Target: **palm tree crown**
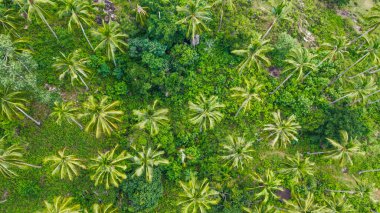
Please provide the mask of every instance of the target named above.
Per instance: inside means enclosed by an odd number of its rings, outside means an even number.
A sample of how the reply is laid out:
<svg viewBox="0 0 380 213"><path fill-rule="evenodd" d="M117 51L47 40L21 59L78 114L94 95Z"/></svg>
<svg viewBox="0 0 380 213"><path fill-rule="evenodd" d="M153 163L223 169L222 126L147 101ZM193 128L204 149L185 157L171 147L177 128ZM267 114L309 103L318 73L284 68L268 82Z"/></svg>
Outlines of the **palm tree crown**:
<svg viewBox="0 0 380 213"><path fill-rule="evenodd" d="M200 183L195 176L192 176L188 183L184 183L180 180L180 185L183 190L179 195L180 200L178 203L179 206L182 206L182 212L187 213L195 213L199 212L203 213L210 209L211 209L211 205L215 205L220 201L216 196L220 193L210 188L207 179L205 179Z"/></svg>
<svg viewBox="0 0 380 213"><path fill-rule="evenodd" d="M66 155L65 153L66 149L62 149L64 150L58 151L58 155L49 156L44 159L44 163L47 163L52 162L52 163L51 167L55 169L52 171L52 175L60 175L61 180L66 178L66 176L69 180L73 180L73 177L79 175L79 170L80 168L84 169L87 167L81 163L82 160L78 158L74 155Z"/></svg>
<svg viewBox="0 0 380 213"><path fill-rule="evenodd" d="M77 113L79 109L76 107L75 106L74 102L70 101L66 102L61 102L55 101L54 104L53 110L50 116L54 118L57 124L60 125L65 121L71 124L73 122L77 124L81 129L83 128L81 124L77 121Z"/></svg>
<svg viewBox="0 0 380 213"><path fill-rule="evenodd" d="M314 174L314 167L315 163L311 162L308 157L304 158L298 151L295 157L286 157L287 161L288 162L284 163L285 168L281 169L280 172L293 176L293 180L296 184L300 183L308 176L313 176Z"/></svg>
<svg viewBox="0 0 380 213"><path fill-rule="evenodd" d="M341 137L341 141L340 143L332 139L328 138L327 139L328 141L334 148L326 158L330 158L336 160L338 160L340 166L353 165L352 157L358 155L362 155L366 154L361 150L361 145L357 139L355 138L349 138L347 131L341 130L340 133Z"/></svg>
<svg viewBox="0 0 380 213"><path fill-rule="evenodd" d="M297 131L301 128L299 124L295 121L296 117L292 115L287 119L285 119L281 118L281 113L279 109L277 112L272 112L273 118L273 124L269 124L265 125L264 130L265 131L267 131L271 134L267 138L272 138L269 144L273 147L278 143L280 147L281 146L286 147L291 141L292 140L298 140L296 136L297 135Z"/></svg>
<svg viewBox="0 0 380 213"><path fill-rule="evenodd" d="M61 73L59 77L60 80L64 79L67 75L69 75L71 80L73 86L75 81L80 81L88 90L88 87L85 81L84 82L84 78L88 78L88 74L90 74L91 70L87 68L86 64L89 62L88 58L80 56L80 50L77 50L67 55L61 53L61 57L57 58L55 63L53 64L53 68L54 68L59 72Z"/></svg>
<svg viewBox="0 0 380 213"><path fill-rule="evenodd" d="M268 46L270 40L264 40L260 39L261 35L256 35L252 40L251 38L251 42L249 45L246 49L237 50L233 50L232 52L233 54L245 57L245 59L239 64L238 71L241 74L244 69L253 67L256 71L259 71L261 66L263 65L268 66L270 66L271 62L270 61L266 56L267 53L273 49Z"/></svg>
<svg viewBox="0 0 380 213"><path fill-rule="evenodd" d="M45 209L40 213L80 213L81 211L80 205L78 204L72 204L72 202L74 198L72 197L63 197L59 196L54 198L53 203L49 203L49 202L45 200L44 202L45 204Z"/></svg>
<svg viewBox="0 0 380 213"><path fill-rule="evenodd" d="M139 122L134 126L138 127L140 129L147 129L149 130L151 135L155 135L158 134L159 130L159 126L166 125L169 120L167 116L169 110L165 108L163 109L155 109L156 106L159 100L155 100L152 106L150 105L146 108L148 109L138 110L133 110L133 114L136 116Z"/></svg>
<svg viewBox="0 0 380 213"><path fill-rule="evenodd" d="M211 20L210 16L210 12L211 6L207 5L203 5L203 2L200 0L192 0L191 2L190 0L188 5L184 7L179 7L178 5L176 9L178 13L182 13L186 16L184 18L176 22L178 24L187 24L188 26L187 35L186 33L187 38L192 38L190 39L194 40L195 36L199 34L204 31L208 31L208 27L205 25L204 21L208 21Z"/></svg>
<svg viewBox="0 0 380 213"><path fill-rule="evenodd" d="M99 185L104 183L106 189L109 189L111 184L116 187L118 187L120 182L127 177L125 173L127 166L126 159L132 157L123 150L119 155L114 154L118 146L116 146L110 151L103 152L103 153L99 152L99 154L96 158L90 159L94 162L88 168L94 170L94 174L90 178L95 181L95 186Z"/></svg>
<svg viewBox="0 0 380 213"><path fill-rule="evenodd" d="M104 96L99 100L92 96L91 95L83 105L86 111L85 113L80 115L80 117L88 117L89 119L84 131L88 132L94 129L97 138L101 137L103 134L110 135L113 130L119 127L113 122L121 122L120 116L124 113L121 111L113 109L121 103L119 101L115 101L109 104L108 103L108 97Z"/></svg>
<svg viewBox="0 0 380 213"><path fill-rule="evenodd" d="M315 204L314 194L313 194L309 192L307 195L306 199L302 198L299 196L295 196L295 202L293 202L289 201L285 203L288 205L288 212L293 213L326 213L330 211L327 208L326 210L326 206L322 206L316 203Z"/></svg>
<svg viewBox="0 0 380 213"><path fill-rule="evenodd" d="M254 151L252 147L253 143L252 141L247 141L242 137L232 137L230 134L227 138L226 142L222 145L223 150L223 154L222 159L228 160L227 161L227 163L231 164L231 167L238 168L243 168L244 164L245 164L253 160L253 158L251 155Z"/></svg>
<svg viewBox="0 0 380 213"><path fill-rule="evenodd" d="M218 97L214 96L209 97L211 98L206 98L202 93L201 95L196 97L196 101L194 103L190 101L189 103L189 107L192 112L191 113L191 117L190 121L192 124L196 124L200 125L200 130L204 130L211 129L214 127L216 122L220 122L223 118L223 114L217 110L225 107L225 105L217 102Z"/></svg>
<svg viewBox="0 0 380 213"><path fill-rule="evenodd" d="M95 47L95 50L101 49L105 49L107 57L109 60L113 60L114 64L116 65L115 57L115 53L117 49L122 52L124 53L123 48L127 46L127 43L123 40L128 37L127 35L121 32L120 28L118 23L112 21L108 23L103 22L103 23L102 27L98 28L98 30L94 30L93 33L94 36L99 38L100 39L100 43Z"/></svg>
<svg viewBox="0 0 380 213"><path fill-rule="evenodd" d="M159 151L157 150L161 147L160 146L159 144L156 149L152 149L151 147L146 148L148 147L143 146L141 151L137 152L137 155L133 156L132 160L133 164L137 166L133 175L134 176L141 176L144 172L145 174L147 182L151 182L153 178L153 172L154 166L157 166L161 164L169 164L169 160L161 158L161 155L163 155L165 151Z"/></svg>
<svg viewBox="0 0 380 213"><path fill-rule="evenodd" d="M246 112L246 110L250 110L252 101L256 100L257 101L262 101L259 94L262 89L263 85L253 78L249 80L245 79L244 78L245 83L245 87L236 87L230 89L234 92L231 96L238 99L241 104L235 116L237 116L243 108L243 112Z"/></svg>
<svg viewBox="0 0 380 213"><path fill-rule="evenodd" d="M258 186L254 188L262 191L256 193L255 197L258 198L262 197L264 198L263 203L267 203L267 202L271 197L275 198L277 197L276 193L277 191L282 189L281 187L282 181L275 176L273 171L269 169L265 170L265 175L261 176L255 172L254 174L253 172L252 178L257 184Z"/></svg>

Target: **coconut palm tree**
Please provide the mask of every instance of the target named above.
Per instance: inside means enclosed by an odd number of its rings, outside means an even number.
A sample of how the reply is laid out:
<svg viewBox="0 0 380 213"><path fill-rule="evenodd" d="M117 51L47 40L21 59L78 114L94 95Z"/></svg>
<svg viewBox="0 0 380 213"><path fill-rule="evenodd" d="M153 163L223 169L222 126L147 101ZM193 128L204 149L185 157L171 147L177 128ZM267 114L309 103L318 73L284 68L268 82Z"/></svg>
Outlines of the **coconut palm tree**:
<svg viewBox="0 0 380 213"><path fill-rule="evenodd" d="M343 71L339 73L336 77L332 79L326 87L327 88L333 84L338 80L345 74L354 67L361 62L368 58L371 62L373 64L380 64L380 39L377 38L373 39L369 39L367 40L368 46L363 50L357 52L362 56L351 65Z"/></svg>
<svg viewBox="0 0 380 213"><path fill-rule="evenodd" d="M333 41L334 39L333 43L323 43L320 48L322 50L326 50L327 52L326 56L318 63L317 67L318 67L324 62L327 60L329 61L338 60L343 60L345 59L345 55L348 54L347 48L348 44L346 37L342 36L338 37L336 36L332 36ZM305 77L307 76L306 74Z"/></svg>
<svg viewBox="0 0 380 213"><path fill-rule="evenodd" d="M273 213L277 212L275 208L271 205L265 204L261 204L263 205L258 205L254 206L251 208L243 207L243 211L249 213Z"/></svg>
<svg viewBox="0 0 380 213"><path fill-rule="evenodd" d="M200 131L204 130L211 129L214 127L216 122L220 122L223 118L223 114L217 110L225 107L225 105L217 102L218 97L214 96L209 97L211 98L207 98L202 94L200 94L200 95L196 97L196 101L195 102L189 101L189 107L192 112L191 113L191 117L190 121L192 124L196 124L200 126Z"/></svg>
<svg viewBox="0 0 380 213"><path fill-rule="evenodd" d="M223 19L225 11L226 10L230 11L234 11L236 8L235 4L235 0L216 0L213 4L212 6L218 5L219 7L220 19L219 23L218 32L219 32L222 26Z"/></svg>
<svg viewBox="0 0 380 213"><path fill-rule="evenodd" d="M69 17L68 23L68 27L69 31L73 31L73 24L79 27L81 30L85 38L92 50L94 50L93 46L88 38L83 25L85 24L90 27L93 25L94 21L94 17L92 13L91 13L93 9L89 3L88 1L78 0L60 0L62 7L59 9L58 13L59 17Z"/></svg>
<svg viewBox="0 0 380 213"><path fill-rule="evenodd" d="M111 204L93 204L91 208L92 211L90 212L95 213L117 213L118 211L118 209L117 208L113 208L113 205ZM85 213L88 213L87 209L86 211L85 209Z"/></svg>
<svg viewBox="0 0 380 213"><path fill-rule="evenodd" d="M112 185L118 187L121 181L127 178L125 171L127 168L126 158L127 159L132 157L125 151L123 151L118 155L116 155L115 152L118 147L119 146L115 146L112 150L104 152L100 152L96 158L90 159L93 163L89 165L89 169L93 170L95 172L91 175L91 179L95 181L95 186L100 184L104 184L107 190Z"/></svg>
<svg viewBox="0 0 380 213"><path fill-rule="evenodd" d="M245 59L239 64L238 69L239 74L241 74L244 69L253 67L258 72L263 65L268 66L270 66L271 62L270 61L266 56L267 53L273 49L268 46L270 40L264 40L260 39L261 35L256 35L255 37L251 39L251 41L249 45L246 49L234 50L231 52L236 55L245 57Z"/></svg>
<svg viewBox="0 0 380 213"><path fill-rule="evenodd" d="M299 195L295 196L295 201L286 201L288 211L286 212L293 213L326 213L330 211L325 207L327 206L318 205L320 204L315 203L314 194L313 194L309 192L308 193L306 198L301 198Z"/></svg>
<svg viewBox="0 0 380 213"><path fill-rule="evenodd" d="M242 109L244 113L245 111L251 109L251 104L253 101L257 101L261 102L262 100L259 94L263 87L263 85L253 78L249 79L251 80L244 79L245 85L245 87L234 87L230 89L230 90L234 92L231 96L238 99L238 101L242 103L241 104L236 114L235 113L235 117L239 114Z"/></svg>
<svg viewBox="0 0 380 213"><path fill-rule="evenodd" d="M183 191L178 194L180 200L178 203L179 206L182 206L182 211L180 212L187 213L195 213L199 212L203 213L210 209L212 205L216 205L219 201L218 195L219 193L209 187L209 183L207 179L205 179L201 182L198 182L197 178L192 174L190 181L187 183L180 181L180 186L182 187Z"/></svg>
<svg viewBox="0 0 380 213"><path fill-rule="evenodd" d="M151 182L153 178L153 173L154 167L159 165L162 164L169 164L168 160L161 157L164 153L164 151L159 151L160 145L158 145L155 150L150 147L143 146L142 151L138 151L137 152L136 147L133 147L137 153L136 155L131 158L131 159L133 163L132 164L137 166L133 175L138 177L145 173L146 181Z"/></svg>
<svg viewBox="0 0 380 213"><path fill-rule="evenodd" d="M73 180L74 176L78 176L79 174L79 170L82 169L86 169L86 166L82 164L82 160L78 158L74 155L69 155L65 154L66 148L62 149L64 150L58 151L58 155L49 156L44 159L44 163L48 163L52 162L51 167L54 168L52 172L52 175L59 175L61 179L63 179L67 178L71 181Z"/></svg>
<svg viewBox="0 0 380 213"><path fill-rule="evenodd" d="M103 25L96 30L92 31L93 35L99 39L100 40L99 44L95 47L95 50L102 49L104 49L106 53L108 59L113 61L116 66L115 55L116 50L123 52L124 52L123 48L127 46L127 43L123 40L128 37L125 33L121 32L120 28L118 23L111 21L108 23L103 22Z"/></svg>
<svg viewBox="0 0 380 213"><path fill-rule="evenodd" d="M293 140L297 141L298 140L296 136L297 135L297 131L302 127L295 121L296 119L295 115L291 115L289 118L285 119L281 118L281 114L280 110L276 110L278 111L272 113L273 117L273 124L267 124L265 125L263 130L268 132L270 133L268 137L266 138L272 138L269 143L273 148L277 143L281 148L281 146L285 147Z"/></svg>
<svg viewBox="0 0 380 213"><path fill-rule="evenodd" d="M355 138L349 138L349 136L347 132L341 129L340 133L341 137L341 141L339 142L329 138L326 138L328 141L334 148L325 158L328 158L339 161L339 165L342 167L349 165L353 165L352 157L365 154L366 153L361 150L361 145L357 139Z"/></svg>
<svg viewBox="0 0 380 213"><path fill-rule="evenodd" d="M58 125L61 125L63 121L65 121L71 124L73 122L79 126L81 130L84 127L78 122L77 118L77 114L79 109L76 107L75 106L74 102L70 101L66 102L61 102L55 101L52 113L51 112L50 117L53 117Z"/></svg>
<svg viewBox="0 0 380 213"><path fill-rule="evenodd" d="M155 109L156 106L159 100L155 100L153 104L148 106L147 109L139 110L133 110L133 114L137 117L138 122L135 126L140 129L148 129L151 135L155 135L158 134L160 125L161 126L166 125L169 120L168 116L167 115L169 111L167 108L159 109Z"/></svg>
<svg viewBox="0 0 380 213"><path fill-rule="evenodd" d="M91 70L87 68L86 64L89 62L89 59L80 55L80 50L75 50L75 51L67 55L66 55L62 53L60 57L56 59L55 63L52 65L54 69L61 73L59 77L59 80L63 80L67 75L71 78L71 83L73 86L75 81L79 81L85 86L87 91L89 89L84 79L88 78L88 74L91 74Z"/></svg>
<svg viewBox="0 0 380 213"><path fill-rule="evenodd" d="M0 115L5 118L9 120L13 120L16 117L21 119L24 115L38 125L42 124L26 113L27 109L26 104L29 102L23 97L23 93L18 91L16 92L11 92L10 90L6 89L0 88Z"/></svg>
<svg viewBox="0 0 380 213"><path fill-rule="evenodd" d="M253 173L252 178L257 184L257 186L253 189L258 189L256 190L260 191L255 194L255 198L262 198L263 196L263 203L267 203L267 201L271 198L277 198L276 192L279 190L282 190L281 183L282 185L282 181L275 176L273 171L269 169L267 169L264 175L260 175L255 172Z"/></svg>
<svg viewBox="0 0 380 213"><path fill-rule="evenodd" d="M28 21L32 21L33 17L35 17L41 19L46 25L56 39L58 40L58 38L55 32L49 24L45 18L46 12L43 10L42 5L47 5L53 7L57 6L55 5L57 4L52 1L48 0L16 0L16 1L19 5L21 8L21 12L22 12L27 15L27 19Z"/></svg>
<svg viewBox="0 0 380 213"><path fill-rule="evenodd" d="M354 208L347 200L344 194L343 195L341 194L331 193L331 197L325 197L324 201L325 200L327 207L328 210L333 213L340 213L357 212Z"/></svg>
<svg viewBox="0 0 380 213"><path fill-rule="evenodd" d="M22 146L18 145L13 145L9 147L4 149L1 145L0 148L0 173L3 177L7 178L11 178L19 175L14 171L15 168L24 169L28 167L40 168L37 166L30 164L26 163L24 159L23 158L23 153L24 149ZM0 140L1 144L2 140Z"/></svg>
<svg viewBox="0 0 380 213"><path fill-rule="evenodd" d="M100 138L103 134L110 135L113 130L119 128L115 122L121 122L120 116L124 114L121 110L115 110L115 106L116 107L120 105L120 101L115 101L109 104L107 96L103 96L100 100L90 95L87 100L83 105L83 106L86 111L82 114L80 114L80 117L88 118L88 122L85 127L85 131L88 132L95 129L96 138Z"/></svg>
<svg viewBox="0 0 380 213"><path fill-rule="evenodd" d="M369 97L374 94L374 93L377 89L377 86L375 81L373 77L361 77L356 80L353 80L349 81L350 87L349 87L342 92L343 96L339 98L332 102L330 104L334 104L346 98L352 99L351 100L351 105L360 102L365 103L368 101L368 97Z"/></svg>
<svg viewBox="0 0 380 213"><path fill-rule="evenodd" d="M279 4L273 7L271 11L273 16L274 16L274 19L270 25L266 32L263 36L262 39L265 39L270 32L274 26L274 25L280 21L285 20L291 20L287 17L288 7L288 2L285 0Z"/></svg>
<svg viewBox="0 0 380 213"><path fill-rule="evenodd" d="M366 17L367 20L370 24L369 29L364 32L359 36L354 39L355 40L350 41L349 45L353 44L354 43L361 38L364 37L373 32L380 26L380 4L376 4L376 5L372 7L370 13L368 17Z"/></svg>
<svg viewBox="0 0 380 213"><path fill-rule="evenodd" d="M222 144L223 152L222 159L227 160L227 162L231 167L238 168L243 168L244 165L253 160L253 158L251 155L254 151L252 147L253 143L252 141L247 141L242 137L234 137L230 135L227 138L226 142Z"/></svg>
<svg viewBox="0 0 380 213"><path fill-rule="evenodd" d="M136 19L141 26L144 26L146 20L149 15L147 11L150 8L146 7L143 7L138 4L137 4L135 9L132 10L136 13Z"/></svg>
<svg viewBox="0 0 380 213"><path fill-rule="evenodd" d="M0 10L0 32L5 33L18 30L17 29L17 22L16 17L12 14L14 14L14 11L10 9L6 9L1 7Z"/></svg>
<svg viewBox="0 0 380 213"><path fill-rule="evenodd" d="M177 7L176 9L178 13L182 13L186 16L182 19L176 22L176 24L186 24L188 27L187 34L186 32L186 37L191 39L193 44L195 44L194 40L196 36L197 35L198 35L204 31L208 31L209 29L204 22L207 21L211 20L211 14L210 12L211 6L208 5L201 0L192 0L188 2L188 5L182 7L178 6Z"/></svg>
<svg viewBox="0 0 380 213"><path fill-rule="evenodd" d="M307 176L313 176L314 174L315 169L314 167L315 163L311 162L308 157L302 157L302 156L298 151L294 158L292 157L286 156L287 162L284 163L284 168L280 170L280 172L288 175L291 176L294 183L298 184L303 182Z"/></svg>
<svg viewBox="0 0 380 213"><path fill-rule="evenodd" d="M273 94L275 92L286 82L295 74L298 73L297 81L298 80L300 80L304 78L304 72L309 70L310 71L316 71L317 67L312 61L316 56L310 53L306 48L302 47L300 48L296 48L291 50L288 56L288 59L285 60L286 64L286 69L282 72L290 72L290 73L282 83L272 92L269 94Z"/></svg>
<svg viewBox="0 0 380 213"><path fill-rule="evenodd" d="M45 209L40 212L42 213L80 213L81 211L80 205L78 204L74 204L71 202L75 199L72 197L63 197L59 196L54 198L53 203L49 203L49 202L45 200L44 202L45 206Z"/></svg>
<svg viewBox="0 0 380 213"><path fill-rule="evenodd" d="M367 197L372 200L377 202L379 200L375 199L374 195L376 195L376 190L375 183L367 181L364 181L359 179L354 176L352 176L352 177L354 181L354 185L350 187L353 189L349 190L325 190L326 192L337 193L344 193L346 194L359 196L361 198Z"/></svg>

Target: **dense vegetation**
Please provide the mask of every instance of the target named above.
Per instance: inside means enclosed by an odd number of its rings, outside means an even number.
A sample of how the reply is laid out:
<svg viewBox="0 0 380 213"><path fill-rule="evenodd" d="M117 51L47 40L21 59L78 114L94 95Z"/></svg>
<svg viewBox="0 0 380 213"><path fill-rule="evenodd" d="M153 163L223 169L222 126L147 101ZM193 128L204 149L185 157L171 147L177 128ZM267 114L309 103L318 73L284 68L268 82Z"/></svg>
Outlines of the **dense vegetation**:
<svg viewBox="0 0 380 213"><path fill-rule="evenodd" d="M59 212L64 213L87 212L287 212L380 212L380 122L380 4L367 0L354 1L340 0L287 0L281 1L217 0L0 0L0 212Z"/></svg>

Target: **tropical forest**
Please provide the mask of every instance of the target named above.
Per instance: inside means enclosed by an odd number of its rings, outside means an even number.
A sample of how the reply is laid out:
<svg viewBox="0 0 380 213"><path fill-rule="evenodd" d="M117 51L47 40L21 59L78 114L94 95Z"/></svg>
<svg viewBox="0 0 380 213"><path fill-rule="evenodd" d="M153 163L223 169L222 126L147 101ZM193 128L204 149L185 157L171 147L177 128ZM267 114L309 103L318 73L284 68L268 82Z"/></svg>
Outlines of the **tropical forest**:
<svg viewBox="0 0 380 213"><path fill-rule="evenodd" d="M289 213L380 213L380 2L376 0L0 0L0 213Z"/></svg>

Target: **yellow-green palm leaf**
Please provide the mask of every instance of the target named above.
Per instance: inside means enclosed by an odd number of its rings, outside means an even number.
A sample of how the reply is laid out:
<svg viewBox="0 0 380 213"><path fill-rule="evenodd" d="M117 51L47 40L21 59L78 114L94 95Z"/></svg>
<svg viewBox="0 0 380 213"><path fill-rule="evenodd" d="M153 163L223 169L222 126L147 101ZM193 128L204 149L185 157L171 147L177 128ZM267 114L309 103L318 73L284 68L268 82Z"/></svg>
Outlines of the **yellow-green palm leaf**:
<svg viewBox="0 0 380 213"><path fill-rule="evenodd" d="M282 190L281 183L282 185L282 181L276 177L273 171L269 169L267 169L264 175L260 175L255 172L254 174L253 172L252 178L257 184L258 185L254 188L260 191L255 194L256 199L257 198L263 198L263 203L267 203L270 198L277 198L276 192L279 190Z"/></svg>
<svg viewBox="0 0 380 213"><path fill-rule="evenodd" d="M50 117L54 118L56 123L60 126L63 122L74 123L72 122L76 123L82 130L82 126L77 120L77 114L79 109L76 107L75 106L74 102L70 101L66 102L60 102L56 101L55 103L54 101L54 105L51 115L50 113Z"/></svg>
<svg viewBox="0 0 380 213"><path fill-rule="evenodd" d="M252 141L247 141L242 137L234 137L230 135L227 138L226 142L222 144L223 154L221 158L225 160L227 160L227 162L231 167L236 168L243 168L244 164L246 164L252 161L253 157L251 156L254 151L252 147L253 143Z"/></svg>
<svg viewBox="0 0 380 213"><path fill-rule="evenodd" d="M257 101L261 102L262 100L259 94L263 87L263 85L261 84L256 80L252 78L251 80L244 79L245 85L245 87L235 87L231 88L232 93L233 91L232 97L237 99L241 104L235 116L237 116L242 109L244 113L245 111L251 109L251 105L253 101Z"/></svg>
<svg viewBox="0 0 380 213"><path fill-rule="evenodd" d="M160 125L161 126L166 125L169 120L167 116L169 110L165 108L161 109L157 109L155 108L158 102L159 101L155 100L152 106L150 105L146 108L148 109L138 110L133 110L133 114L137 117L138 122L135 126L140 129L148 129L151 135L155 135L158 134Z"/></svg>
<svg viewBox="0 0 380 213"><path fill-rule="evenodd" d="M73 198L71 197L63 197L59 196L54 198L53 203L49 203L48 201L44 201L45 207L45 209L41 211L38 212L40 213L80 213L81 211L80 212L81 209L79 204L73 204Z"/></svg>

